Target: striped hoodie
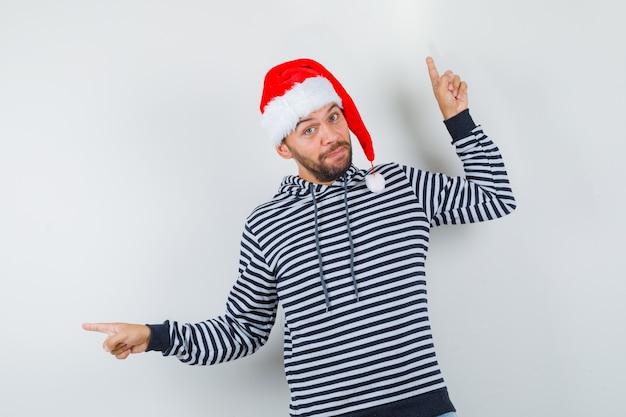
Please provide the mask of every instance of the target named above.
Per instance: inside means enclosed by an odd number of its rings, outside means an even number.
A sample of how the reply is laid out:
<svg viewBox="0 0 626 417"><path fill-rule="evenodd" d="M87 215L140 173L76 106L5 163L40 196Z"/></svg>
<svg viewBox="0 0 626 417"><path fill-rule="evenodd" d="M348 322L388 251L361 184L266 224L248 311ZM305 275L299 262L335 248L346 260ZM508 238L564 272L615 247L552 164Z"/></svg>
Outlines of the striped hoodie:
<svg viewBox="0 0 626 417"><path fill-rule="evenodd" d="M376 173L384 176L387 185L383 192L374 194L366 188L364 178L370 172L351 166L344 176L329 186L310 183L295 176L286 177L272 200L256 208L247 219L241 241L239 275L229 295L225 315L195 324L165 321L162 325L151 325L152 333L149 350L156 350L192 365L207 365L231 360L253 353L266 342L280 305L284 313L284 369L291 395L290 416L400 416L402 407L421 412L413 415L436 416L453 410L436 356L428 314L425 267L431 227L443 224L469 223L494 219L510 213L516 208L500 151L474 122L467 110L445 122L465 171L465 177L452 177L392 163L376 166Z"/></svg>

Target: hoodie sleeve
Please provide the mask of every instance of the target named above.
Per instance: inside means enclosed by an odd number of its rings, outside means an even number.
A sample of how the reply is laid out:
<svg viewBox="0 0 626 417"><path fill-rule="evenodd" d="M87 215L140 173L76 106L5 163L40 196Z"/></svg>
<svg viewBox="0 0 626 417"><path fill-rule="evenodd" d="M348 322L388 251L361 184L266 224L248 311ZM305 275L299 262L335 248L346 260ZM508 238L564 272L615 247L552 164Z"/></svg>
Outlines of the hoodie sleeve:
<svg viewBox="0 0 626 417"><path fill-rule="evenodd" d="M246 226L241 241L239 276L229 294L224 315L194 324L167 321L159 325L149 325L152 332L148 350L161 351L164 356L176 356L182 362L192 365L208 365L236 359L255 352L267 341L276 316L277 306L276 282L270 269L265 262L259 245L250 229Z"/></svg>
<svg viewBox="0 0 626 417"><path fill-rule="evenodd" d="M476 126L469 113L468 109L444 122L450 134L458 156L463 164L465 176L453 177L442 174L416 170L407 173L414 187L432 225L470 223L495 219L509 214L515 210L516 204L509 182L503 159L497 146L489 139L480 126Z"/></svg>

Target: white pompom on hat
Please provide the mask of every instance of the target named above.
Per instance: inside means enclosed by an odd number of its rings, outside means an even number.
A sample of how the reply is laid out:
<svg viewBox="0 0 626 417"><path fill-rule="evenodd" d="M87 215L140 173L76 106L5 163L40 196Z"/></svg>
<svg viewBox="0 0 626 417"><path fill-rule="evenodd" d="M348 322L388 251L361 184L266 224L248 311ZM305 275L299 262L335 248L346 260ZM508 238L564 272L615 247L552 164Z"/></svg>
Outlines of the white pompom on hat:
<svg viewBox="0 0 626 417"><path fill-rule="evenodd" d="M374 174L374 152L371 138L352 99L340 83L329 71L316 61L306 58L302 58L280 64L270 69L265 77L263 91L260 106L261 114L261 124L266 130L273 145L278 146L284 138L292 132L302 118L330 103L335 103L342 109L349 128L357 138L368 160L372 166L371 178L366 181L369 189L374 192L379 192L383 190L385 185L383 176Z"/></svg>

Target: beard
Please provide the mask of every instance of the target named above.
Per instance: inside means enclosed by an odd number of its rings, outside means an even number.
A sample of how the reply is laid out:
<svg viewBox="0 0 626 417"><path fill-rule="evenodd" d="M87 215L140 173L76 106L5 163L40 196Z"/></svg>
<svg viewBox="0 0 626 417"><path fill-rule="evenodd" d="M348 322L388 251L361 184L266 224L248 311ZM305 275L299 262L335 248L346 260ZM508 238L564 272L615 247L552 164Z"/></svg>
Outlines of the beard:
<svg viewBox="0 0 626 417"><path fill-rule="evenodd" d="M320 155L317 160L299 154L290 149L294 159L304 168L320 183L326 183L333 182L343 176L351 165L352 161L352 148L350 142L340 142L324 153ZM339 161L331 162L326 161L326 157L342 147L347 151L344 159Z"/></svg>

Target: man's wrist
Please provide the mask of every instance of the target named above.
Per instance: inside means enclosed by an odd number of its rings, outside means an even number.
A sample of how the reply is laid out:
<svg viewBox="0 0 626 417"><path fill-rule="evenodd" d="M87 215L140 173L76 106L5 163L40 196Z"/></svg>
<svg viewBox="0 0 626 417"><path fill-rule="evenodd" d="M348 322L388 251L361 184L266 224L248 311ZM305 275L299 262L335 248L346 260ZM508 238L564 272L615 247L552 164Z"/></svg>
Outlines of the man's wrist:
<svg viewBox="0 0 626 417"><path fill-rule="evenodd" d="M469 112L469 109L466 109L448 119L444 120L444 123L453 140L453 141L462 138L467 137L470 132L477 126L473 120Z"/></svg>
<svg viewBox="0 0 626 417"><path fill-rule="evenodd" d="M149 339L148 346L146 351L160 351L162 352L168 350L170 345L169 325L169 321L165 321L164 323L160 324L149 324L145 325L149 328Z"/></svg>

